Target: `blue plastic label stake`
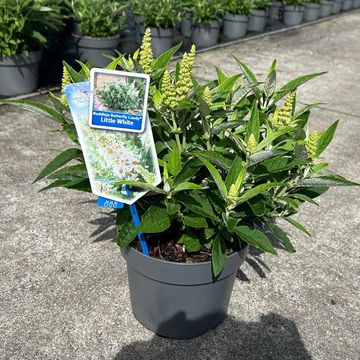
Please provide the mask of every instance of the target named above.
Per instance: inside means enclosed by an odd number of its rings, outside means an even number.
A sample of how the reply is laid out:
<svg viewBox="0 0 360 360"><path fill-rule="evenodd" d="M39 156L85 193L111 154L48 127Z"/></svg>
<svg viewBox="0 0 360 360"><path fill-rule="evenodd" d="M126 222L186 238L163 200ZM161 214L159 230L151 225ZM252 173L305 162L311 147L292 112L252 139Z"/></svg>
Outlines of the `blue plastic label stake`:
<svg viewBox="0 0 360 360"><path fill-rule="evenodd" d="M99 196L98 199L97 205L101 207L117 209L119 209L123 208L124 204L121 202L116 201L102 197Z"/></svg>

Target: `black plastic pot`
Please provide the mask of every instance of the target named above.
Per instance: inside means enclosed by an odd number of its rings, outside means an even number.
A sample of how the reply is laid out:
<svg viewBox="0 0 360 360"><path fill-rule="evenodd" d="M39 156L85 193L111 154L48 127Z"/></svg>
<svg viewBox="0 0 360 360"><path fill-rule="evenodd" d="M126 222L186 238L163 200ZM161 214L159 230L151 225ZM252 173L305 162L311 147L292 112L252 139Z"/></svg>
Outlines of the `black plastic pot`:
<svg viewBox="0 0 360 360"><path fill-rule="evenodd" d="M356 9L360 7L360 0L353 0L352 3L352 8Z"/></svg>
<svg viewBox="0 0 360 360"><path fill-rule="evenodd" d="M314 3L307 3L305 4L304 15L304 21L313 21L318 19L320 15L320 4Z"/></svg>
<svg viewBox="0 0 360 360"><path fill-rule="evenodd" d="M269 10L269 13L268 18L273 20L277 20L277 21L281 20L283 4L281 1L274 1L272 4L272 5Z"/></svg>
<svg viewBox="0 0 360 360"><path fill-rule="evenodd" d="M205 24L194 24L193 28L191 40L197 47L201 48L213 46L217 44L218 42L220 30L220 21L214 20L210 22Z"/></svg>
<svg viewBox="0 0 360 360"><path fill-rule="evenodd" d="M224 16L223 25L223 29L222 27L223 34L226 38L231 40L240 38L245 37L246 33L247 33L248 21L248 16L244 15L227 14Z"/></svg>
<svg viewBox="0 0 360 360"><path fill-rule="evenodd" d="M304 11L304 7L302 6L286 5L284 6L283 17L283 23L288 26L293 26L301 24L303 20Z"/></svg>
<svg viewBox="0 0 360 360"><path fill-rule="evenodd" d="M212 273L211 262L197 263L188 264L165 261L155 258L146 256L132 248L122 249L122 253L127 263L129 286L133 313L140 323L150 330L161 336L178 339L186 339L196 337L220 324L226 317L230 298L238 269L246 257L248 250L248 245L242 251L231 254L228 258L226 266L218 278L214 279Z"/></svg>
<svg viewBox="0 0 360 360"><path fill-rule="evenodd" d="M39 64L42 51L31 52L28 56L22 54L9 57L0 57L0 96L6 97L29 93L34 91L38 88L39 74Z"/></svg>
<svg viewBox="0 0 360 360"><path fill-rule="evenodd" d="M92 67L105 67L111 60L103 55L108 55L117 56L115 51L118 47L120 42L120 35L115 36L106 38L95 38L77 35L78 34L73 34L75 41L78 59L79 57L82 62L90 62Z"/></svg>
<svg viewBox="0 0 360 360"><path fill-rule="evenodd" d="M248 31L258 32L262 32L265 30L266 22L266 10L262 10L254 9L251 14L249 18L248 27Z"/></svg>
<svg viewBox="0 0 360 360"><path fill-rule="evenodd" d="M192 25L193 23L192 16L191 12L186 12L181 22L180 28L181 30L182 35L185 37L190 38L192 33Z"/></svg>

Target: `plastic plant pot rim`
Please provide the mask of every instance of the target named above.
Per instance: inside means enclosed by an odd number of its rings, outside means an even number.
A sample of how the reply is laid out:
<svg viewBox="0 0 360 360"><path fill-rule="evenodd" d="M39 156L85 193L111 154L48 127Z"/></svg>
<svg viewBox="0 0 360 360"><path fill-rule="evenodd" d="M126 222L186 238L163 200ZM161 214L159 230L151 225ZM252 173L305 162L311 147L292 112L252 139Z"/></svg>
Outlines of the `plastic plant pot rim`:
<svg viewBox="0 0 360 360"><path fill-rule="evenodd" d="M121 36L122 35L118 34L112 36L104 37L92 37L84 35L83 35L76 33L72 33L72 36L77 39L96 40L94 41L100 40L98 41L109 40L116 40L121 38Z"/></svg>
<svg viewBox="0 0 360 360"><path fill-rule="evenodd" d="M23 53L7 57L1 57L0 55L0 66L16 66L14 67L22 66L26 66L34 64L40 62L41 57L43 49L38 49L40 50L30 51L27 56Z"/></svg>

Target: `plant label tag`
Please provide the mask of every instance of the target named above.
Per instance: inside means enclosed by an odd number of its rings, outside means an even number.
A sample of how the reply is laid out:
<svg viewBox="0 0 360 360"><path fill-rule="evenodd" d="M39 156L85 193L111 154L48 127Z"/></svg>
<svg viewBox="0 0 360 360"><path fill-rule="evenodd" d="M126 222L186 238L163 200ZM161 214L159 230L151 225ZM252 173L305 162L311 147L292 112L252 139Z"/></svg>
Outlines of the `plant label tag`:
<svg viewBox="0 0 360 360"><path fill-rule="evenodd" d="M147 74L132 73L128 72L93 68L90 73L90 87L91 93L90 100L89 125L94 128L131 132L142 133L145 128L147 109L147 103L150 79Z"/></svg>
<svg viewBox="0 0 360 360"><path fill-rule="evenodd" d="M99 195L97 204L100 208L101 207L116 209L122 209L124 206L124 204L120 202L109 199L100 196Z"/></svg>
<svg viewBox="0 0 360 360"><path fill-rule="evenodd" d="M76 129L86 165L92 192L100 197L120 203L133 204L148 192L148 190L130 189L128 185L120 183L124 181L133 182L142 182L154 186L160 184L161 176L150 122L147 112L143 133L134 133L93 128L89 126L89 105L92 94L90 90L90 82L83 82L69 85L65 87L65 93Z"/></svg>

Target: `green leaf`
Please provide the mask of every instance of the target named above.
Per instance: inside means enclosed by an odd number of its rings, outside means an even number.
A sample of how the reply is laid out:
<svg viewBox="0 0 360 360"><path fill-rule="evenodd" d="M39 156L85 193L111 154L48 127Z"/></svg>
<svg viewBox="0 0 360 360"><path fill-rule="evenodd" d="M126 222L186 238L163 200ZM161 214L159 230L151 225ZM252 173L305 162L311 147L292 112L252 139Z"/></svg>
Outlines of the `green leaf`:
<svg viewBox="0 0 360 360"><path fill-rule="evenodd" d="M202 164L200 160L196 158L192 158L185 163L180 172L176 176L174 181L174 185L187 181L197 174L201 165Z"/></svg>
<svg viewBox="0 0 360 360"><path fill-rule="evenodd" d="M80 163L80 164L71 165L67 167L61 168L61 169L54 172L50 175L48 175L49 180L50 179L55 179L62 176L67 175L78 176L82 176L86 175L87 177L87 172L86 167L84 163Z"/></svg>
<svg viewBox="0 0 360 360"><path fill-rule="evenodd" d="M252 72L247 66L246 64L241 61L235 56L233 56L236 62L237 62L241 69L244 75L248 82L249 83L253 85L257 85L258 83L258 82L255 76Z"/></svg>
<svg viewBox="0 0 360 360"><path fill-rule="evenodd" d="M18 106L18 107L38 113L50 118L61 124L66 123L66 120L64 116L58 111L44 104L27 100L13 100L9 99L7 100L0 100L0 103Z"/></svg>
<svg viewBox="0 0 360 360"><path fill-rule="evenodd" d="M272 142L277 138L280 137L280 136L295 130L293 127L289 126L282 129L268 134L266 138L264 139L257 145L256 150L256 151L260 151L261 150Z"/></svg>
<svg viewBox="0 0 360 360"><path fill-rule="evenodd" d="M63 63L67 70L69 74L72 81L72 82L76 83L81 82L88 80L88 79L84 77L74 70L69 64L64 61L63 62Z"/></svg>
<svg viewBox="0 0 360 360"><path fill-rule="evenodd" d="M187 190L203 190L203 186L194 183L188 182L184 182L182 183L181 183L174 188L171 193L174 195L176 193Z"/></svg>
<svg viewBox="0 0 360 360"><path fill-rule="evenodd" d="M122 223L116 226L118 235L117 242L118 246L122 247L126 247L133 241L136 236L138 232L138 231L134 226L132 220L128 220L128 221Z"/></svg>
<svg viewBox="0 0 360 360"><path fill-rule="evenodd" d="M253 102L250 120L248 122L247 127L247 131L246 140L247 142L251 134L253 134L254 135L257 142L259 141L260 129L259 113L258 109L258 105L256 100L253 101Z"/></svg>
<svg viewBox="0 0 360 360"><path fill-rule="evenodd" d="M327 73L328 72L318 72L320 73L315 73L303 76L301 76L293 80L292 80L282 87L282 88L275 92L274 102L275 100L275 102L281 99L285 96L291 92L295 90L301 85L310 80L314 78Z"/></svg>
<svg viewBox="0 0 360 360"><path fill-rule="evenodd" d="M324 103L312 103L314 104L310 104L301 109L294 114L293 117L294 120L298 119L299 117L313 108L322 105L326 104Z"/></svg>
<svg viewBox="0 0 360 360"><path fill-rule="evenodd" d="M175 176L180 172L182 168L181 157L180 152L177 145L175 145L172 150L169 157L168 165L168 169L170 173L174 176Z"/></svg>
<svg viewBox="0 0 360 360"><path fill-rule="evenodd" d="M227 188L224 181L223 181L221 176L217 169L209 162L207 160L200 156L197 157L204 163L204 164L207 168L216 184L223 198L226 198L227 196Z"/></svg>
<svg viewBox="0 0 360 360"><path fill-rule="evenodd" d="M215 238L213 242L212 249L212 267L214 276L217 277L220 275L225 266L227 259L227 251L226 246L224 240L220 237L219 233Z"/></svg>
<svg viewBox="0 0 360 360"><path fill-rule="evenodd" d="M243 160L238 156L236 156L232 164L226 177L225 182L226 185L228 190L229 190L231 185L235 183L239 175L239 174L244 166L243 165Z"/></svg>
<svg viewBox="0 0 360 360"><path fill-rule="evenodd" d="M251 228L250 227L245 225L243 225L235 227L234 232L240 239L266 252L273 253L271 254L277 255L276 251L269 240L264 234L264 233L259 230Z"/></svg>
<svg viewBox="0 0 360 360"><path fill-rule="evenodd" d="M225 158L222 154L216 151L201 150L203 151L195 151L191 153L199 158L199 156L207 160L211 163L220 167L225 170L229 169L232 163L233 162L229 159Z"/></svg>
<svg viewBox="0 0 360 360"><path fill-rule="evenodd" d="M239 79L240 75L241 74L238 74L234 75L222 82L219 86L215 88L215 93L218 94L226 94L230 92L233 88L237 80Z"/></svg>
<svg viewBox="0 0 360 360"><path fill-rule="evenodd" d="M332 175L325 175L308 178L301 180L297 185L297 186L302 187L320 187L341 186L359 186L360 184L348 180L341 176L334 174L330 174Z"/></svg>
<svg viewBox="0 0 360 360"><path fill-rule="evenodd" d="M297 228L301 231L305 233L306 235L311 236L311 235L307 229L300 223L293 219L289 217L284 217L284 219Z"/></svg>
<svg viewBox="0 0 360 360"><path fill-rule="evenodd" d="M159 233L163 232L169 228L171 224L170 219L165 208L161 208L157 206L152 205L141 218L141 222L138 228L137 227L138 232L149 233Z"/></svg>
<svg viewBox="0 0 360 360"><path fill-rule="evenodd" d="M241 125L241 122L237 121L224 121L224 122L218 125L214 125L211 129L211 133L215 135L220 133L223 131L233 129Z"/></svg>
<svg viewBox="0 0 360 360"><path fill-rule="evenodd" d="M276 156L280 154L279 151L271 150L263 150L249 156L248 158L248 162L249 166L252 166L266 160Z"/></svg>
<svg viewBox="0 0 360 360"><path fill-rule="evenodd" d="M208 224L205 218L194 214L190 214L183 217L183 222L185 226L188 226L194 228L208 228Z"/></svg>
<svg viewBox="0 0 360 360"><path fill-rule="evenodd" d="M224 82L224 81L228 79L228 78L220 68L216 66L217 67L215 67L218 79L218 83L220 84Z"/></svg>
<svg viewBox="0 0 360 360"><path fill-rule="evenodd" d="M285 186L288 184L281 182L271 182L269 183L261 184L254 187L246 191L240 196L238 204L242 203L263 192L268 189L280 186Z"/></svg>
<svg viewBox="0 0 360 360"><path fill-rule="evenodd" d="M339 120L337 120L324 132L321 134L318 140L317 145L317 155L319 156L327 147L331 142L335 133Z"/></svg>
<svg viewBox="0 0 360 360"><path fill-rule="evenodd" d="M34 183L42 179L72 160L81 158L82 156L82 152L80 149L74 148L69 148L61 153L57 156L49 163L46 166L40 173L36 178L33 183Z"/></svg>
<svg viewBox="0 0 360 360"><path fill-rule="evenodd" d="M295 248L293 246L289 238L285 232L279 227L274 223L270 223L269 221L268 225L271 231L280 242L284 245L286 250L289 252L295 252Z"/></svg>
<svg viewBox="0 0 360 360"><path fill-rule="evenodd" d="M156 58L152 66L153 70L159 70L167 67L167 66L176 52L179 50L182 45L182 43L180 43L175 46L171 48L165 52L161 54L158 58Z"/></svg>
<svg viewBox="0 0 360 360"><path fill-rule="evenodd" d="M207 217L213 220L218 220L217 216L215 215L211 205L209 201L206 199L198 195L194 194L190 195L191 194L179 194L181 195L177 195L177 199L186 207L192 211L202 216Z"/></svg>
<svg viewBox="0 0 360 360"><path fill-rule="evenodd" d="M314 205L317 205L318 207L318 203L317 203L311 198L303 194L298 194L294 193L296 194L290 194L286 195L303 201L304 201L308 202Z"/></svg>
<svg viewBox="0 0 360 360"><path fill-rule="evenodd" d="M200 250L200 242L196 237L185 234L181 236L181 237L178 241L178 243L183 244L185 247L186 252L190 253L192 252L196 252Z"/></svg>

